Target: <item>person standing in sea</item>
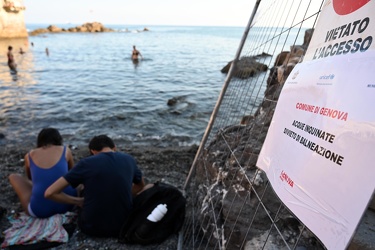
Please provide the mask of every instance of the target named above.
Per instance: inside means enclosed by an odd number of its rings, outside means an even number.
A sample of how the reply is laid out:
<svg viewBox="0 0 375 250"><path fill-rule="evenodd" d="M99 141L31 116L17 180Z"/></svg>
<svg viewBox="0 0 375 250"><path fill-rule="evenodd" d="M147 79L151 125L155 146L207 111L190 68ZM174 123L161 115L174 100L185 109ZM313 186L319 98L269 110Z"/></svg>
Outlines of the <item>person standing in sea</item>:
<svg viewBox="0 0 375 250"><path fill-rule="evenodd" d="M138 57L140 56L143 60L143 57L141 53L137 50L135 45L133 45L132 57L131 57L133 61L136 60L140 59Z"/></svg>
<svg viewBox="0 0 375 250"><path fill-rule="evenodd" d="M17 70L16 71L16 66L17 66L15 62L13 53L12 52L13 48L12 46L8 46L7 59L8 57L8 65L11 70L16 72Z"/></svg>

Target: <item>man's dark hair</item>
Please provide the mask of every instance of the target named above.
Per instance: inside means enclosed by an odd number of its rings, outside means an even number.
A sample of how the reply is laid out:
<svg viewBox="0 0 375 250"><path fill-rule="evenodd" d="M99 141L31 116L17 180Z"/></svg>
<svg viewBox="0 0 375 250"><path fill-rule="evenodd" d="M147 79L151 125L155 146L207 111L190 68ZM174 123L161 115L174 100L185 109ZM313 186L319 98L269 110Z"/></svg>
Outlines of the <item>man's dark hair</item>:
<svg viewBox="0 0 375 250"><path fill-rule="evenodd" d="M112 149L115 148L115 144L114 144L113 140L106 135L97 135L99 136L95 136L90 140L89 144L89 148L90 150L101 151L103 148L108 147Z"/></svg>
<svg viewBox="0 0 375 250"><path fill-rule="evenodd" d="M39 133L37 139L37 147L41 147L49 145L62 145L63 143L63 139L58 130L54 128L43 128Z"/></svg>

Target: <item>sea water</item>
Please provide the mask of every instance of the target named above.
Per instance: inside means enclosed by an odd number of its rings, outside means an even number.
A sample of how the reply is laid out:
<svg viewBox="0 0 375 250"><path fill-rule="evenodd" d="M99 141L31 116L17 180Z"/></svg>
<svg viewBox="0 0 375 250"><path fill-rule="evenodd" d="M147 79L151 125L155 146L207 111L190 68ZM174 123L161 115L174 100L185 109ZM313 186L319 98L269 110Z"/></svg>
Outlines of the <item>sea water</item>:
<svg viewBox="0 0 375 250"><path fill-rule="evenodd" d="M176 146L186 146L199 143L202 137L226 76L219 71L234 57L244 31L244 27L192 27L170 26L147 26L148 31L143 31L144 26L104 25L116 31L105 33L48 33L19 40L1 41L0 71L0 145L34 142L39 131L48 126L58 128L63 136L65 143L75 145L85 145L92 136L100 134L107 134L117 142L129 145ZM18 69L17 74L12 74L7 66L6 51L8 45L12 45ZM133 44L141 53L144 59L135 64L130 58ZM45 28L49 25L27 25L29 32L38 28ZM176 104L171 106L167 105L169 99L177 100ZM73 27L78 26L65 24L57 27ZM27 53L23 54L18 53L21 47Z"/></svg>

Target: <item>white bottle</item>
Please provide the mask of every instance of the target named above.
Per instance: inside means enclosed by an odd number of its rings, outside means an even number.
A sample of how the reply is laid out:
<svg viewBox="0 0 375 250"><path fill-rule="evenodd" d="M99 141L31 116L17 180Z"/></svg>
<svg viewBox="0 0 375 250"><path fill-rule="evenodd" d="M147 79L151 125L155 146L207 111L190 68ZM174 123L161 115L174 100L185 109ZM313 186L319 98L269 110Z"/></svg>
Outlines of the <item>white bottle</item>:
<svg viewBox="0 0 375 250"><path fill-rule="evenodd" d="M168 211L167 206L166 204L159 204L151 213L147 218L149 221L156 222L160 221L164 216L167 212Z"/></svg>

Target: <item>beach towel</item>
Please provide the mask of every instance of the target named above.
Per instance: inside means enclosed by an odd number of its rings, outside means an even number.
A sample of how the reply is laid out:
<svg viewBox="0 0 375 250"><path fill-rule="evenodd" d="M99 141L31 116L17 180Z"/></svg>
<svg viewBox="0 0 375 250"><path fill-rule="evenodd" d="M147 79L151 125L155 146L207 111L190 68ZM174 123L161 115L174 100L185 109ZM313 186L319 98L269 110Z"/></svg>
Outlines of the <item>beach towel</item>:
<svg viewBox="0 0 375 250"><path fill-rule="evenodd" d="M2 248L17 249L45 249L57 245L68 242L69 238L69 234L63 225L71 225L76 217L76 213L70 212L63 214L57 214L48 218L42 219L29 216L23 212L10 215L8 219L12 225L10 228L4 231L4 240L1 246Z"/></svg>

